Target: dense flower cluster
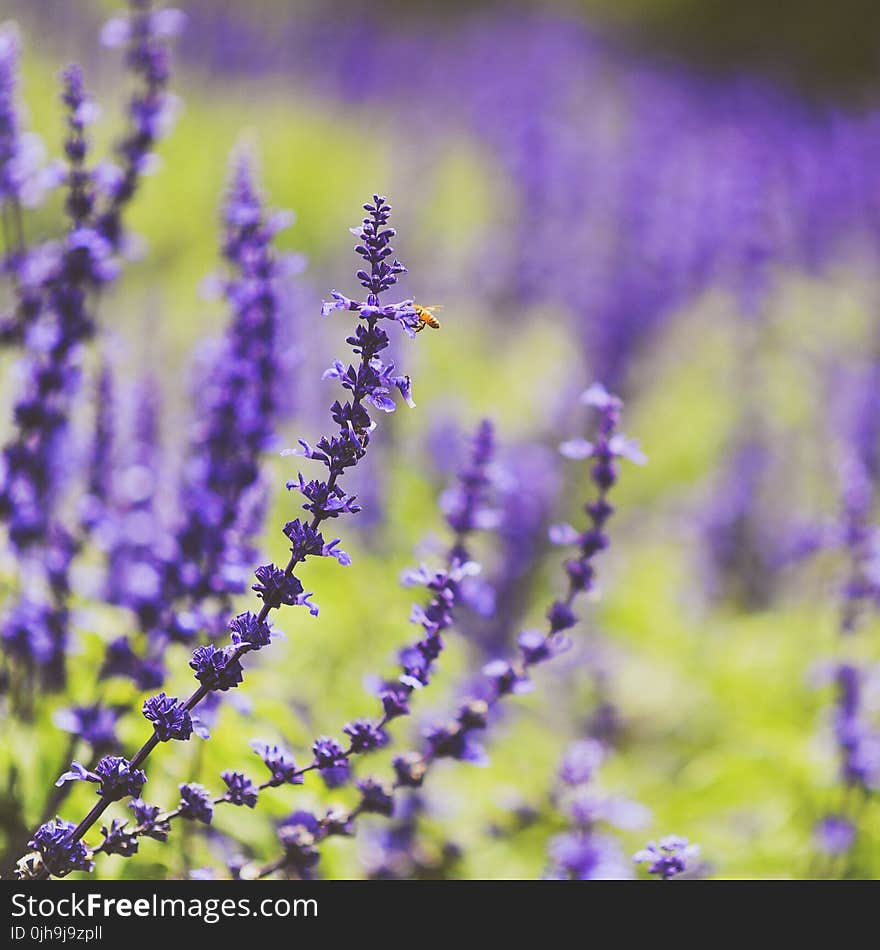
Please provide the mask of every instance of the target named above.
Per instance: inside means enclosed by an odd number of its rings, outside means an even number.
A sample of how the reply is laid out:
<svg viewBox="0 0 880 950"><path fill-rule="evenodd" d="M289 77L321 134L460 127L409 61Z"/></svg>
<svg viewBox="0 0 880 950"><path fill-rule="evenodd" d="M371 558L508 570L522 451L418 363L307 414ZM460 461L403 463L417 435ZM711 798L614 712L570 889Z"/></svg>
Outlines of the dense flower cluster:
<svg viewBox="0 0 880 950"><path fill-rule="evenodd" d="M232 804L252 808L256 806L258 798L258 789L250 779L241 772L224 771L221 776L227 787L225 798Z"/></svg>
<svg viewBox="0 0 880 950"><path fill-rule="evenodd" d="M63 876L75 870L91 871L94 866L86 847L80 840L75 840L71 837L75 827L73 823L57 818L41 826L27 845L40 853L43 863L50 873L56 876Z"/></svg>
<svg viewBox="0 0 880 950"><path fill-rule="evenodd" d="M160 816L156 806L140 806L136 828L128 828L124 822L111 825L99 850L122 854L134 854L132 839L142 835L167 834L171 820L177 817L210 823L216 803L256 807L261 788L302 784L306 772L316 769L329 789L347 783L351 773L350 758L379 749L389 741L383 726L393 717L409 713L404 699L416 686L407 680L419 672L419 688L427 684L429 667L439 655L438 632L451 624L457 574L421 570L407 573L407 579L425 585L433 595L426 607L414 607L412 619L424 627L425 638L401 654L402 671L399 680L380 691L386 715L378 722L362 718L347 723L343 730L349 741L347 748L331 737L319 737L312 746L313 762L298 769L292 756L279 746L256 740L251 746L272 774L260 787L240 772L225 771L221 776L227 787L226 793L214 799L202 786L182 784L180 804L176 810ZM257 649L269 642L268 623L247 612L230 621L233 644L221 649L212 645L196 649L191 664L204 689L223 690L239 684L241 671L239 652ZM455 490L469 493L472 516L453 526L454 540L448 556L449 565L457 566L470 533L477 528L481 512L486 510L492 480L484 476L493 459L493 433L486 421L477 429L472 456L460 474ZM298 824L284 823L278 834L285 847L284 867L305 860L308 868L317 860L317 841L327 834L350 834L354 816L332 810L320 819L314 818L305 832ZM144 702L144 714L154 725L154 741L186 737L198 730L189 717L187 706L161 693ZM394 787L373 778L358 781L359 803L357 811L390 817L395 810ZM332 556L347 564L348 556L337 548L337 541L326 546L318 533L306 526L293 529L287 524L285 532L302 555ZM260 593L271 582L283 585L284 571L258 569ZM95 779L76 762L65 778ZM303 835L312 836L303 855ZM414 762L412 775L418 774L420 766ZM470 561L466 574L477 569ZM422 656L420 664L411 657Z"/></svg>
<svg viewBox="0 0 880 950"><path fill-rule="evenodd" d="M60 786L69 781L81 780L97 784L96 794L109 801L114 801L126 797L138 797L146 781L146 775L142 770L132 767L128 760L120 756L108 755L100 759L92 772L77 762L73 762L69 771L62 774L55 784Z"/></svg>
<svg viewBox="0 0 880 950"><path fill-rule="evenodd" d="M146 718L153 723L155 733L161 741L168 741L172 739L183 740L189 739L193 731L193 726L190 714L186 707L174 697L169 697L162 692L147 699L143 705L143 713Z"/></svg>
<svg viewBox="0 0 880 950"><path fill-rule="evenodd" d="M177 811L180 816L186 818L206 824L210 824L213 818L214 804L210 795L204 787L196 783L180 784L180 800Z"/></svg>
<svg viewBox="0 0 880 950"><path fill-rule="evenodd" d="M271 778L268 784L273 786L287 784L295 785L303 783L303 777L301 771L297 767L293 757L285 750L278 746L256 740L251 744L253 749L269 770L271 774Z"/></svg>

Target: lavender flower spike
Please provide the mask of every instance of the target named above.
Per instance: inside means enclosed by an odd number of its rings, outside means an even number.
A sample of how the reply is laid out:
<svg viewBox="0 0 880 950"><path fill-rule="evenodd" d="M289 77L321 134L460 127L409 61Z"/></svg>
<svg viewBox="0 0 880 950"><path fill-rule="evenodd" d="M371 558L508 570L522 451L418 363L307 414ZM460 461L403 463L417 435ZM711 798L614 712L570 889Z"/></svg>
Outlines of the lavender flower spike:
<svg viewBox="0 0 880 950"><path fill-rule="evenodd" d="M129 0L129 15L116 17L107 22L101 32L102 43L108 47L126 46L126 66L140 81L140 86L130 100L128 107L130 130L116 148L122 167L108 165L101 171L107 202L98 218L98 231L115 248L119 248L123 240L122 212L137 190L142 176L150 167L153 147L170 129L178 109L178 99L166 90L171 73L168 41L182 29L186 17L181 12L171 8L155 10L152 0Z"/></svg>
<svg viewBox="0 0 880 950"><path fill-rule="evenodd" d="M216 279L232 314L221 346L197 380L197 417L194 423L181 495L181 510L187 513L176 534L184 562L180 572L188 579L179 597L196 605L217 597L220 609L226 613L230 596L245 591L247 574L255 556L250 537L254 526L243 524L242 512L248 502L261 502L266 493L260 479L260 458L272 441L278 407L277 390L281 372L277 340L283 304L280 282L286 264L273 245L277 234L289 219L286 214L267 210L259 189L251 154L237 149L232 155L230 178L222 211L222 250L229 272Z"/></svg>
<svg viewBox="0 0 880 950"><path fill-rule="evenodd" d="M457 483L442 496L441 503L447 522L459 539L476 530L490 530L498 525L498 513L485 505L486 494L493 481L491 463L495 450L494 428L490 421L484 419L480 423L473 440L471 457L467 466L459 474ZM452 554L462 563L470 559L460 540Z"/></svg>
<svg viewBox="0 0 880 950"><path fill-rule="evenodd" d="M8 23L0 25L0 207L4 214L4 227L6 223L5 216L8 204L32 205L39 199L39 178L35 173L43 155L43 147L38 137L21 129L21 111L17 98L17 91L19 68L20 42L18 32L14 24ZM18 244L18 252L22 250L19 233L16 237ZM11 227L18 228L18 222Z"/></svg>
<svg viewBox="0 0 880 950"><path fill-rule="evenodd" d="M352 228L350 232L362 241L354 249L370 267L369 272L361 269L356 272L357 279L368 292L366 300L361 302L346 297L337 291L332 292L332 300L323 302L322 314L326 316L336 310L349 310L358 311L363 319L372 324L379 319L392 319L399 322L409 335L414 336L420 322L412 300L405 300L395 304L381 306L380 295L396 284L399 278L407 272L405 266L394 256L390 241L396 231L388 225L391 208L384 197L374 194L372 203L365 204L364 208L368 213L360 227ZM398 377L394 381L403 394L406 390L406 377ZM385 408L388 404L383 400L376 408Z"/></svg>

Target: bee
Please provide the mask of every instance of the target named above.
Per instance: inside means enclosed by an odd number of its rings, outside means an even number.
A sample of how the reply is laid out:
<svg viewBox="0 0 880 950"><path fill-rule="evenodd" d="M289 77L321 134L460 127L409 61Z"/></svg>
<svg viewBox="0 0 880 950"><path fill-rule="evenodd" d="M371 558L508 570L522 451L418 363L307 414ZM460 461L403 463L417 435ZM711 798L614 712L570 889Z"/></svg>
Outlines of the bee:
<svg viewBox="0 0 880 950"><path fill-rule="evenodd" d="M423 307L417 304L413 304L413 307L419 320L419 324L415 332L418 333L427 326L433 329L439 329L441 325L434 315L436 311L443 309L442 306L438 305Z"/></svg>

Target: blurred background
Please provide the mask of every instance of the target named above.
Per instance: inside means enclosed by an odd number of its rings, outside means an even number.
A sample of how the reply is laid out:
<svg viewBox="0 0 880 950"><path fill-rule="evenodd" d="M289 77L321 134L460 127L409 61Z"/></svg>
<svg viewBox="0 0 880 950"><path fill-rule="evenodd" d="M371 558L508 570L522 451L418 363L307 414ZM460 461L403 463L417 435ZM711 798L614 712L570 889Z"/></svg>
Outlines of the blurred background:
<svg viewBox="0 0 880 950"><path fill-rule="evenodd" d="M591 734L614 735L602 786L646 809L616 833L627 855L658 834L677 833L701 843L706 872L718 877L878 876L880 816L870 791L880 779L873 663L878 658L873 534L856 560L843 523L851 468L857 464L873 488L878 472L880 129L876 80L880 9L865 0L731 4L715 0L635 0L525 3L303 2L192 0L176 51L173 86L183 109L131 211L138 255L100 306L101 352L112 361L129 416L149 390L159 404L160 436L151 462L170 499L193 405L192 368L201 343L221 335L226 312L203 294L204 279L219 268L218 214L231 149L243 139L255 149L268 202L297 214L278 242L307 262L290 284L282 342L287 366L278 449L324 432L327 405L336 395L320 374L344 348L339 322L320 320L320 304L332 288L355 293L351 228L374 191L394 205L395 249L410 270L401 295L443 306L440 329L394 345L399 366L412 377L417 408L383 419L371 461L353 479L366 510L346 528L353 568L309 567L321 618L287 619L270 661L255 660L240 695L224 703L211 741L152 763L150 800L173 800L178 781L213 781L222 768L252 768L251 736L288 740L295 751L373 708L367 678L387 674L408 631L409 594L397 585L402 568L442 550L445 529L436 499L466 454L468 432L485 415L496 421L507 480L504 531L475 545L497 594L494 615L468 614L441 661L442 671L417 703L416 720L446 715L484 660L508 653L519 629L537 625L559 585L559 556L546 541L549 524L578 519L587 486L554 452L560 441L586 432L579 394L596 379L626 399L625 427L649 456L647 466L623 470L601 588L572 653L536 674L536 691L511 703L490 732L488 768L449 762L428 782L401 876L537 877L548 867L548 843L564 824L552 802L556 766L566 744ZM79 61L103 110L94 136L109 143L127 92L117 57L99 48L100 25L117 7L97 0L3 0L2 16L19 22L28 124L57 152L62 134L56 75L64 62ZM68 695L51 700L4 742L5 812L30 827L39 819L68 743L51 722L55 707L90 697L101 645L130 621L81 597ZM104 859L104 876L176 876L213 862L273 856L273 817L344 796L313 785L268 791L256 812L228 808L215 823L232 841L190 830L185 854L148 839L134 860ZM857 664L865 687L861 726L872 739L856 793L841 786L831 666L843 659ZM327 876L365 875L386 859L381 818L354 840L331 840L320 865ZM281 561L286 545L277 527L296 514L283 485L295 469L273 451L265 459L273 494L260 551ZM816 848L816 824L829 814L848 811L857 796L857 844L836 856ZM840 634L854 569L863 581L859 630ZM186 650L171 648L169 693L187 689ZM49 202L27 224L34 235L51 235L59 207ZM137 743L144 724L132 714L119 727L127 748ZM74 817L92 798L88 786L72 792L64 815ZM413 746L418 730L403 723L393 751ZM131 684L115 684L119 703L134 703ZM11 369L1 385L8 405L16 382Z"/></svg>

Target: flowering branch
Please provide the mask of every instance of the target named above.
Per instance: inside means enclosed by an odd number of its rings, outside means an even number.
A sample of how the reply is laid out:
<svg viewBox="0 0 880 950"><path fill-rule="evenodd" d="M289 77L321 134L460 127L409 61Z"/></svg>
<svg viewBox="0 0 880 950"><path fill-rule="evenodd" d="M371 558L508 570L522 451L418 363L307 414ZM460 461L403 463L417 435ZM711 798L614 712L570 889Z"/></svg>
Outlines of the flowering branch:
<svg viewBox="0 0 880 950"><path fill-rule="evenodd" d="M394 285L405 270L389 245L395 231L387 225L392 207L378 194L364 207L368 215L354 232L361 240L355 249L371 269L357 271L358 279L368 292L365 301L356 306L350 299L344 309L334 304L324 305L325 316L337 309L356 310L361 320L347 342L360 358L358 368L338 362L324 376L338 379L351 396L346 402L334 401L330 416L339 428L337 435L321 438L313 449L303 441L299 453L326 466L327 481L298 479L288 483L288 488L301 491L307 502L302 506L313 515L308 523L296 519L283 526L291 545L291 555L284 570L272 564L257 567L253 589L263 603L258 613L243 612L230 622L232 644L221 649L213 645L196 648L190 664L200 685L184 703L161 694L146 701L144 713L154 724L153 733L129 761L119 756L105 756L91 772L76 763L58 781L81 779L97 784L98 801L76 827L59 819L40 827L29 845L39 853L39 862L29 856L18 864L21 877L44 878L94 866L82 838L112 803L124 797L137 798L147 778L140 767L161 741L188 739L193 729L191 713L210 693L237 687L244 677L240 661L245 654L270 645L269 613L283 606L303 605L315 616L318 609L293 571L310 557L333 557L344 565L351 563L347 554L338 548L339 538L326 543L319 530L323 522L360 511L353 496L347 495L338 482L343 473L365 456L374 424L365 403L388 413L396 407L388 392L395 387L412 406L410 377L393 375L393 364L384 364L379 355L391 342L380 321L393 320L413 336L418 320L411 301L382 306L380 294ZM336 749L317 741L315 768L331 769L338 756ZM352 746L363 741L357 734L352 737Z"/></svg>
<svg viewBox="0 0 880 950"><path fill-rule="evenodd" d="M459 582L479 569L469 558L468 545L470 534L491 522L487 501L492 482L490 468L494 451L494 436L491 424L485 419L477 429L470 459L458 477L458 484L446 495L446 520L454 534L444 570L431 572L425 567L404 573L404 583L422 583L432 595L424 605L414 605L410 620L423 627L424 637L400 652L401 671L397 680L386 683L378 693L384 711L379 720L356 719L342 728L349 741L346 749L332 737L319 737L312 745L313 758L308 764L299 768L290 754L276 745L255 741L251 746L271 772L271 778L258 785L241 772L225 772L222 776L230 791L213 799L200 785L181 785L181 803L175 810L163 812L136 799L130 805L135 812L135 826L119 819L101 830L106 840L90 852L91 857L102 852L129 856L137 852L137 838L145 835L157 838L157 827L167 838L172 820L183 817L211 823L214 806L225 803L255 808L261 790L282 785L301 785L308 772L318 771L327 786L333 789L349 780L349 759L384 746L387 740L385 727L392 719L409 714L410 694L428 685L432 670L444 647L442 632L452 626ZM194 729L185 709L163 693L144 703L144 715L154 723L159 740L188 739ZM75 763L72 771L59 780L80 779L100 783L103 773L119 765L113 757L92 773ZM242 632L242 624L238 624L233 637Z"/></svg>
<svg viewBox="0 0 880 950"><path fill-rule="evenodd" d="M546 633L532 630L523 632L518 639L519 655L516 659L492 661L483 668L482 687L462 703L451 721L429 727L422 750L398 756L392 762L396 777L391 784L370 777L359 782L360 802L348 813L333 810L321 819L306 812L298 812L278 831L285 854L254 874L262 878L283 868L306 876L319 858L318 844L329 836L353 833L352 822L362 813L393 815L395 791L420 787L432 766L443 757L484 764L487 757L474 735L487 727L491 713L505 696L531 691L529 669L566 651L572 644L566 632L578 622L572 606L579 595L594 589L596 555L609 545L604 529L614 510L607 497L617 478L617 459L624 458L640 463L645 460L637 445L617 431L622 403L598 384L585 392L583 401L600 412L595 443L577 440L562 444L561 451L569 458L592 459L591 479L596 489L596 499L585 506L591 525L581 534L569 525L557 526L552 532L555 543L577 546L577 554L564 563L569 588L564 598L555 601L547 611L548 627Z"/></svg>

